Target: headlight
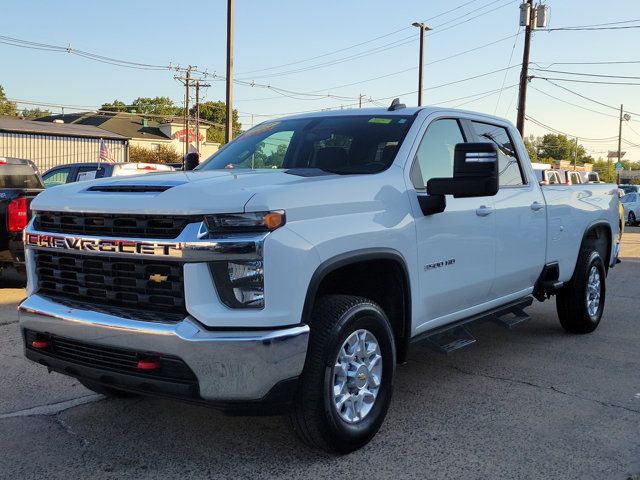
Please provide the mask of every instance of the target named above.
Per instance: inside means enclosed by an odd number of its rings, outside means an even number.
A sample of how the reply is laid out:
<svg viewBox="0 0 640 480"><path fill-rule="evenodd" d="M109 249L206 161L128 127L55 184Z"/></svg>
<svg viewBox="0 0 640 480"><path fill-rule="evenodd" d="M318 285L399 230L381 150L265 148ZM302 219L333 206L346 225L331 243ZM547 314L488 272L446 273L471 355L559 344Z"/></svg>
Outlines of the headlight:
<svg viewBox="0 0 640 480"><path fill-rule="evenodd" d="M272 231L284 225L285 223L285 212L281 210L276 211L264 212L254 212L231 214L218 214L205 216L205 224L207 229L210 234L225 233L244 233Z"/></svg>
<svg viewBox="0 0 640 480"><path fill-rule="evenodd" d="M210 266L218 293L223 303L232 308L264 308L264 273L262 260L252 260L250 261L241 261L211 262Z"/></svg>

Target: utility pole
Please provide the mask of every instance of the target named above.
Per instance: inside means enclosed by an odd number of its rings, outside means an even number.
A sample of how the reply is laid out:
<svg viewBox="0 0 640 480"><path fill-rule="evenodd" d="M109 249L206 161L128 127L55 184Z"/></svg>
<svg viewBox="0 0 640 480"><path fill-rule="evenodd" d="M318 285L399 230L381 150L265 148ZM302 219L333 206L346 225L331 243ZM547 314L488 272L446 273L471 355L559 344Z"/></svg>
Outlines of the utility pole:
<svg viewBox="0 0 640 480"><path fill-rule="evenodd" d="M363 96L361 93L359 96L359 108L362 108L362 100Z"/></svg>
<svg viewBox="0 0 640 480"><path fill-rule="evenodd" d="M623 105L621 104L620 108L619 127L618 148L618 162L621 162L621 158L622 154L621 149L622 133L623 111ZM611 162L609 158L609 163Z"/></svg>
<svg viewBox="0 0 640 480"><path fill-rule="evenodd" d="M517 128L523 138L524 138L524 127L526 104L526 99L528 79L528 71L530 52L530 47L532 31L534 27L535 15L533 0L527 0L527 2L521 6L528 5L528 21L526 21L525 32L525 39L521 72L520 79L517 118Z"/></svg>
<svg viewBox="0 0 640 480"><path fill-rule="evenodd" d="M418 84L418 106L422 106L423 79L423 72L424 40L424 35L426 31L433 30L427 26L423 23L418 22L414 22L412 25L419 28L419 38L420 42L419 53L419 61Z"/></svg>
<svg viewBox="0 0 640 480"><path fill-rule="evenodd" d="M185 87L186 85L185 108L185 156L188 152L189 140L189 92L191 77L191 65L187 69Z"/></svg>
<svg viewBox="0 0 640 480"><path fill-rule="evenodd" d="M226 111L225 134L225 140L227 143L231 141L233 137L233 107L232 103L233 89L233 40L234 8L234 0L228 0L227 15L227 54L226 77Z"/></svg>
<svg viewBox="0 0 640 480"><path fill-rule="evenodd" d="M575 137L575 144L574 157L573 168L574 172L577 168L577 159L578 143L578 139L579 138Z"/></svg>
<svg viewBox="0 0 640 480"><path fill-rule="evenodd" d="M200 149L199 132L199 128L200 106L199 97L200 83L198 80L196 83L196 97L195 104L196 108L195 125L195 133L196 149L199 153Z"/></svg>

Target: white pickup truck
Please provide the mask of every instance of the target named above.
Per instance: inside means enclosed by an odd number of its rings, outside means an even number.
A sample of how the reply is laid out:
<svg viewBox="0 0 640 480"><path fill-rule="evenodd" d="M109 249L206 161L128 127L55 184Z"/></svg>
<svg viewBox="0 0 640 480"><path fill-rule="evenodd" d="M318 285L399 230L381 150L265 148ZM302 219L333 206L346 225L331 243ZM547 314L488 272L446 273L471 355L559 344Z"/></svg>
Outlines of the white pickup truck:
<svg viewBox="0 0 640 480"><path fill-rule="evenodd" d="M604 310L606 273L618 261L618 188L604 184L539 186L519 134L506 119L445 108L406 108L395 101L389 109L344 110L288 117L261 124L243 134L192 171L75 183L43 192L32 203L34 215L25 232L28 296L19 307L26 357L55 371L78 378L86 387L108 395L152 394L207 404L229 413L289 413L301 438L313 447L345 453L365 445L377 432L391 402L396 365L404 360L412 343L425 342L440 352L451 352L475 341L467 328L471 322L490 320L511 327L529 318L522 308L555 295L560 325L572 334L595 331Z"/></svg>

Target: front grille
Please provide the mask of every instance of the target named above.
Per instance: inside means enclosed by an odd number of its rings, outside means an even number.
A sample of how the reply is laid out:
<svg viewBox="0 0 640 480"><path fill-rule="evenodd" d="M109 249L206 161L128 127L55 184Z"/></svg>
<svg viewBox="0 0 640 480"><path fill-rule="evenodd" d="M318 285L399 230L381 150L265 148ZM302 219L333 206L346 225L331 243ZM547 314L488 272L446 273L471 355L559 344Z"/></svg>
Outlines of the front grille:
<svg viewBox="0 0 640 480"><path fill-rule="evenodd" d="M184 298L183 264L179 262L172 262L142 259L131 259L119 257L93 256L54 252L34 251L35 264L38 281L38 292L45 295L111 307L122 307L129 310L141 312L140 319L145 320L145 313L152 312L167 314L164 319L168 321L183 318L187 315Z"/></svg>
<svg viewBox="0 0 640 480"><path fill-rule="evenodd" d="M203 221L203 216L173 216L113 214L97 214L42 211L36 213L34 228L42 232L114 237L165 239L176 238L188 224Z"/></svg>
<svg viewBox="0 0 640 480"><path fill-rule="evenodd" d="M197 384L197 379L195 375L185 362L179 358L174 356L112 347L82 342L59 336L37 333L30 330L25 330L24 335L27 349L39 352L76 364L119 373L174 382ZM160 369L151 371L138 369L138 360L151 358L160 362ZM36 349L31 345L34 340L46 340L49 345L44 349Z"/></svg>

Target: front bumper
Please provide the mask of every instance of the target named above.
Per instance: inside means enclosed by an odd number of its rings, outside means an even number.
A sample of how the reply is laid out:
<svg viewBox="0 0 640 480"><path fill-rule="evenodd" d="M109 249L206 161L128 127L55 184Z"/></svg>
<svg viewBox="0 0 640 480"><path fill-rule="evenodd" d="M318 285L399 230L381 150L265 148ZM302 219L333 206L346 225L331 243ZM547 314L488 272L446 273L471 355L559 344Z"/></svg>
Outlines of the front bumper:
<svg viewBox="0 0 640 480"><path fill-rule="evenodd" d="M300 376L305 362L310 327L303 325L275 330L216 331L208 330L191 317L186 317L183 321L172 324L131 320L107 314L65 306L36 294L27 298L19 307L21 328L44 334L54 335L93 344L175 356L184 361L197 377L199 396L203 401L214 403L256 402L269 397L273 387ZM107 379L115 376L105 375Z"/></svg>

